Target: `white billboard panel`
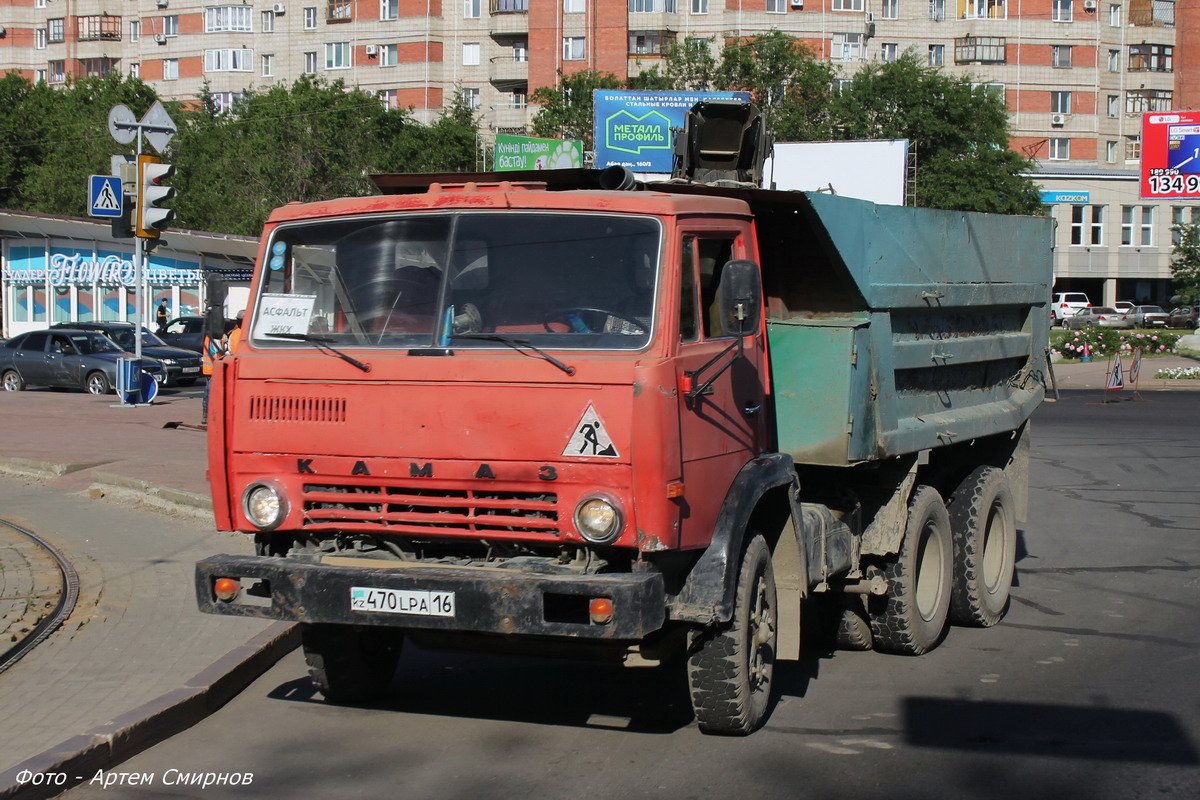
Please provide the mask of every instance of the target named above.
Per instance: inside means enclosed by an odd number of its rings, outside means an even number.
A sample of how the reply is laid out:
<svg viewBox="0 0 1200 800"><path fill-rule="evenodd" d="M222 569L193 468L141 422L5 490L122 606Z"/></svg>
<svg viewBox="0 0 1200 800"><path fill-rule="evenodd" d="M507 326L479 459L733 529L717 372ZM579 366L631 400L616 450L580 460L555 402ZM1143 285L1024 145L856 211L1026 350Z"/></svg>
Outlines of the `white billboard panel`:
<svg viewBox="0 0 1200 800"><path fill-rule="evenodd" d="M764 188L807 191L831 191L837 195L848 196L888 205L905 205L908 140L879 140L871 141L775 143L773 156L767 160L764 169Z"/></svg>

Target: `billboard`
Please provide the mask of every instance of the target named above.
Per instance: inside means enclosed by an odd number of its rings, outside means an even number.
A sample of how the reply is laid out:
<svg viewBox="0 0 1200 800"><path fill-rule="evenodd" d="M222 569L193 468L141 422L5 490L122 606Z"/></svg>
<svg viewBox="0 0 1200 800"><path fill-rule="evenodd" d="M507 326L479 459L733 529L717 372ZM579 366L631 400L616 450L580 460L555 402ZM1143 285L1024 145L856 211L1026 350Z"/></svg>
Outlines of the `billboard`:
<svg viewBox="0 0 1200 800"><path fill-rule="evenodd" d="M867 200L875 203L902 206L906 202L908 141L902 139L834 142L776 143L773 154L764 165L764 188L806 191L831 191L836 194Z"/></svg>
<svg viewBox="0 0 1200 800"><path fill-rule="evenodd" d="M506 171L581 168L583 164L583 150L581 142L497 134L493 157L493 171Z"/></svg>
<svg viewBox="0 0 1200 800"><path fill-rule="evenodd" d="M1143 115L1142 124L1141 174L1141 198L1146 199L1180 198L1200 199L1200 112L1147 113Z"/></svg>
<svg viewBox="0 0 1200 800"><path fill-rule="evenodd" d="M595 167L601 169L618 164L638 173L670 173L672 169L673 128L683 129L686 113L701 100L734 100L749 102L751 96L745 92L704 92L595 90L594 95L594 117Z"/></svg>

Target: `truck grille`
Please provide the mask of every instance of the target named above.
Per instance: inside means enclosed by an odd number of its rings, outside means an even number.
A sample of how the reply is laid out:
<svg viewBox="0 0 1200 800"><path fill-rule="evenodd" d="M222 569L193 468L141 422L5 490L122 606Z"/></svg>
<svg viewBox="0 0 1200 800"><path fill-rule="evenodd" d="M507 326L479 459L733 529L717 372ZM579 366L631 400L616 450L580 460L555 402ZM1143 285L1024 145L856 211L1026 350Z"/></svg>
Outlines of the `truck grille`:
<svg viewBox="0 0 1200 800"><path fill-rule="evenodd" d="M346 399L337 397L312 397L262 396L252 395L249 399L249 419L254 421L277 422L289 422L344 423L346 419Z"/></svg>
<svg viewBox="0 0 1200 800"><path fill-rule="evenodd" d="M555 539L559 536L557 495L552 493L503 491L475 489L432 489L427 487L335 484L305 484L303 497L304 525L306 530L378 531L418 535L463 535L480 534L495 538L534 538Z"/></svg>

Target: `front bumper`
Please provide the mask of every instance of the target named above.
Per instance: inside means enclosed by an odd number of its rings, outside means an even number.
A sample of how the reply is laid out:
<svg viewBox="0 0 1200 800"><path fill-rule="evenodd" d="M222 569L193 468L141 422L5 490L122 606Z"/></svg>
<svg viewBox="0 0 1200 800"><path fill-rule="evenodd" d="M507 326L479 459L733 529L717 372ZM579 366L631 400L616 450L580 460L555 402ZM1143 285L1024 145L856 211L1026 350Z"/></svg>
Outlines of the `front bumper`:
<svg viewBox="0 0 1200 800"><path fill-rule="evenodd" d="M379 566L347 566L299 562L286 558L215 555L196 564L196 590L200 610L206 613L267 618L312 623L327 623L602 640L639 640L662 627L666 616L665 591L662 576L656 573L584 575L543 574L501 569L463 568L381 562ZM351 587L455 593L455 616L445 617L350 610ZM246 583L265 581L267 597L241 595L228 603L217 599L212 592L217 578L234 578ZM598 596L612 600L613 619L605 624L591 623L586 614L587 601Z"/></svg>

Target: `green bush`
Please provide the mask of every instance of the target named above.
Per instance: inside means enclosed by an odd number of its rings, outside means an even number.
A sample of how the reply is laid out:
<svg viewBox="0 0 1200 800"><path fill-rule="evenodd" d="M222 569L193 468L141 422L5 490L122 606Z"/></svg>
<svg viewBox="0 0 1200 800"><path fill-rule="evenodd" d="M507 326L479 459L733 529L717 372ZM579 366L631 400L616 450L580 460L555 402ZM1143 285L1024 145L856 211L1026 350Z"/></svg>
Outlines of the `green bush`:
<svg viewBox="0 0 1200 800"><path fill-rule="evenodd" d="M1106 357L1116 352L1131 353L1140 347L1145 355L1169 354L1175 353L1181 334L1162 332L1143 332L1105 328L1088 328L1077 331L1052 331L1050 342L1052 352L1070 359L1079 359L1087 348L1092 358Z"/></svg>

